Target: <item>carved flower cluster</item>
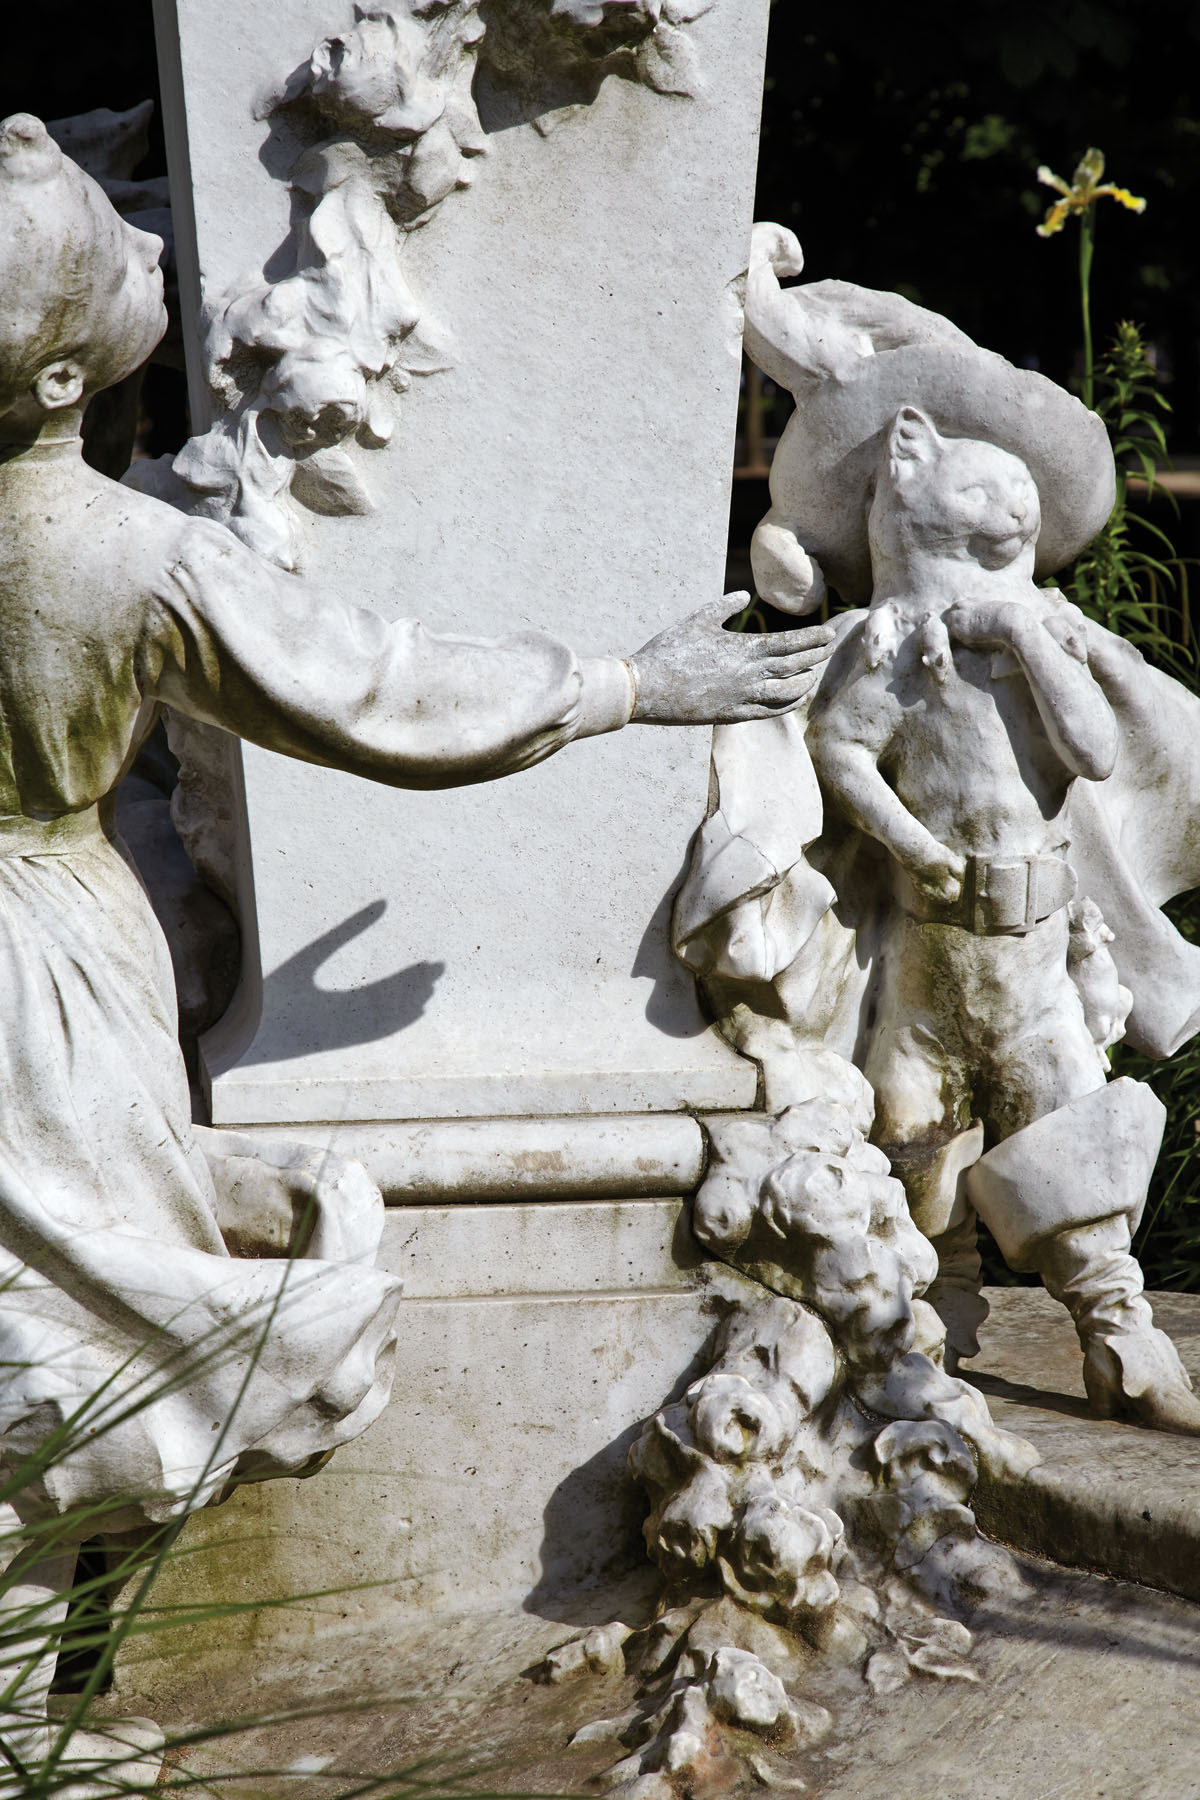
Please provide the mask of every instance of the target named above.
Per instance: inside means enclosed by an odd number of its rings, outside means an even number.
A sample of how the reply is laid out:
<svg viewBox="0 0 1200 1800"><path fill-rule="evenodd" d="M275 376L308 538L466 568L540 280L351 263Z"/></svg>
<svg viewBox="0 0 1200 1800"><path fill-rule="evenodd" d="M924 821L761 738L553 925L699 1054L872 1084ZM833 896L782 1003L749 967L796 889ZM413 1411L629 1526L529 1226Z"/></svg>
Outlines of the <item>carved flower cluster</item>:
<svg viewBox="0 0 1200 1800"><path fill-rule="evenodd" d="M527 0L526 4L510 7L488 20L488 63L502 79L525 83L538 73L553 71L570 76L570 89L576 102L589 102L609 74L634 80L659 93L689 97L702 86L696 56L685 27L709 9L713 0Z"/></svg>
<svg viewBox="0 0 1200 1800"><path fill-rule="evenodd" d="M709 1173L695 1201L694 1229L701 1242L770 1291L809 1304L828 1325L856 1400L886 1420L938 1420L968 1441L990 1466L1027 1468L1035 1457L1023 1443L995 1430L981 1394L943 1369L945 1329L935 1310L919 1297L937 1274L936 1252L912 1221L902 1186L890 1173L887 1158L864 1137L870 1122L871 1092L858 1072L847 1063L838 1098L800 1100L776 1116L749 1114L709 1123L712 1151ZM830 1053L822 1052L822 1073L826 1076Z"/></svg>
<svg viewBox="0 0 1200 1800"><path fill-rule="evenodd" d="M830 1473L826 1426L841 1386L841 1370L827 1329L808 1310L775 1297L727 1322L720 1335L717 1362L680 1402L651 1419L629 1454L632 1473L651 1492L652 1510L644 1528L650 1554L671 1579L685 1582L711 1566L727 1593L752 1610L810 1632L832 1611L840 1593L833 1573L844 1531L837 1513L811 1501Z"/></svg>
<svg viewBox="0 0 1200 1800"><path fill-rule="evenodd" d="M603 1786L632 1800L676 1800L680 1793L725 1793L737 1782L739 1772L723 1740L722 1726L753 1734L777 1744L813 1743L828 1731L833 1721L823 1708L791 1699L782 1680L755 1653L733 1646L723 1646L710 1653L683 1650L675 1666L673 1680L645 1713L625 1723L619 1739L634 1751L615 1764L600 1778ZM767 1782L772 1772L759 1756L755 1758L756 1773ZM586 1731L574 1741L586 1741L596 1734Z"/></svg>
<svg viewBox="0 0 1200 1800"><path fill-rule="evenodd" d="M172 461L137 464L130 482L188 510L223 522L261 554L289 569L298 561L292 499L321 514L364 514L375 504L346 441L377 450L393 435L395 397L420 376L449 367L448 344L412 294L400 264L405 235L472 180L472 164L487 148L473 89L485 29L477 0L391 0L387 5L355 5L352 24L322 41L265 109L264 116L284 115L306 141L288 170L294 224L274 262L289 265L276 279L256 281L213 308L205 344L206 373L223 415ZM682 24L696 13L673 0L511 0L494 10L488 28L494 75L519 79L531 57L582 73L584 98L592 97L607 73L621 73L672 94L690 92L696 76Z"/></svg>
<svg viewBox="0 0 1200 1800"><path fill-rule="evenodd" d="M826 1051L791 1055L791 1104L777 1118L758 1113L709 1123L713 1156L693 1214L700 1241L761 1285L744 1285L716 1340L712 1368L647 1424L630 1453L630 1469L651 1497L644 1537L675 1604L645 1634L622 1634L622 1656L646 1678L669 1671L670 1681L644 1708L585 1734L613 1736L636 1751L613 1766L605 1782L633 1800L672 1800L681 1784L729 1786L740 1757L769 1788L777 1774L724 1730L819 1736L828 1718L808 1732L804 1708L786 1689L794 1634L864 1668L865 1679L882 1694L914 1673L970 1679L971 1632L950 1613L1013 1580L1009 1559L980 1540L969 1504L981 1455L994 1463L1019 1456L1024 1447L996 1432L980 1395L943 1371L941 1322L919 1296L936 1272L935 1252L915 1227L883 1154L867 1142L873 1096L854 1066ZM603 1648L584 1639L551 1657L548 1680L591 1665Z"/></svg>
<svg viewBox="0 0 1200 1800"><path fill-rule="evenodd" d="M776 1291L809 1302L833 1328L839 1348L855 1372L882 1371L913 1347L916 1329L913 1301L937 1275L936 1253L912 1222L901 1184L891 1176L887 1157L865 1138L848 1106L839 1101L812 1099L786 1108L777 1118L761 1115L711 1124L711 1169L695 1203L693 1227L700 1242Z"/></svg>

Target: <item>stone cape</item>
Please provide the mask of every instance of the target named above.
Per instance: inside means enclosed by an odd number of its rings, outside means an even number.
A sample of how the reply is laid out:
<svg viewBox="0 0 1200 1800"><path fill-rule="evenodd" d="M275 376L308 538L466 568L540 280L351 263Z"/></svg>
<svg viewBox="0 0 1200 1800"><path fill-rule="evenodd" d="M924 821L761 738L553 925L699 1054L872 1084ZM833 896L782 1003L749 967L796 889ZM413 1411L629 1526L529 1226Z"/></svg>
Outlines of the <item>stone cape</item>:
<svg viewBox="0 0 1200 1800"><path fill-rule="evenodd" d="M292 1261L284 1243L255 1243L255 1218L237 1219L253 1142L192 1129L166 948L144 892L111 832L105 800L163 702L303 757L419 786L500 776L549 754L582 729L624 723L603 679L621 665L603 665L587 720L580 666L566 646L535 633L504 643L431 639L409 620L388 627L374 615L335 604L261 562L223 530L94 477L70 441L0 465L0 495L27 525L19 548L0 552L7 646L0 686L6 733L0 764L0 946L8 1025L0 1041L0 1361L0 1464L26 1479L22 1505L105 1505L108 1526L121 1514L162 1518L219 1496L231 1481L302 1469L364 1428L386 1403L398 1282L371 1267L383 1219L379 1194L360 1173L322 1199L318 1154L312 1225ZM27 482L60 482L64 510L31 505ZM73 579L50 584L33 571L69 566ZM250 1260L231 1259L223 1227Z"/></svg>

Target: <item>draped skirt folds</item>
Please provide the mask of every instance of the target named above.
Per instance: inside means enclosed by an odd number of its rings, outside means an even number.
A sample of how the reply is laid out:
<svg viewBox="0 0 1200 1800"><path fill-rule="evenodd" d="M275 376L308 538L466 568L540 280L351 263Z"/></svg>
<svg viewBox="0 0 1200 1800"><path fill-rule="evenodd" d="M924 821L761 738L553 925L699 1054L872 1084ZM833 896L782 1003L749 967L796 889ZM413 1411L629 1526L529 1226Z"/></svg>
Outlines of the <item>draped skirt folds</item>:
<svg viewBox="0 0 1200 1800"><path fill-rule="evenodd" d="M19 1508L104 1507L109 1528L166 1518L220 1496L232 1480L298 1471L365 1429L388 1399L399 1283L368 1265L380 1224L371 1208L312 1239L342 1246L354 1261L231 1257L218 1228L216 1195L206 1155L191 1124L188 1085L176 1038L174 990L167 950L143 889L93 811L40 827L35 821L0 821L0 1470L20 1483Z"/></svg>

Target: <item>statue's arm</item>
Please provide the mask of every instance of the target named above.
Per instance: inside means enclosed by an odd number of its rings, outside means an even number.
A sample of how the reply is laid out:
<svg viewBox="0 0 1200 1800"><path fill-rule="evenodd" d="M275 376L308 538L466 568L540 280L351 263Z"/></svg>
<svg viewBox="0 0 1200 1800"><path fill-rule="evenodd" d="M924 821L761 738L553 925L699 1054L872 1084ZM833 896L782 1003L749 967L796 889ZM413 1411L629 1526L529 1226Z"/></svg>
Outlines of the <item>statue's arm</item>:
<svg viewBox="0 0 1200 1800"><path fill-rule="evenodd" d="M808 727L808 741L816 771L827 800L837 806L851 823L884 845L920 887L936 899L952 901L958 897L965 865L962 857L938 840L904 804L879 768L894 738L899 721L897 706L889 691L891 668L871 669L862 661L831 697L818 703Z"/></svg>
<svg viewBox="0 0 1200 1800"><path fill-rule="evenodd" d="M281 753L405 787L434 788L487 780L525 769L577 738L619 728L630 721L668 724L747 719L787 710L805 696L833 636L826 626L764 638L725 633L720 622L741 603L737 597L715 602L630 656L580 659L560 640L533 630L498 639L432 634L411 618L390 621L268 566L220 527L191 520L159 590L143 656L141 683L146 696Z"/></svg>
<svg viewBox="0 0 1200 1800"><path fill-rule="evenodd" d="M1026 676L1046 734L1058 757L1072 774L1092 780L1104 780L1112 771L1118 751L1118 727L1109 701L1088 666L1088 640L1082 617L1075 626L1072 609L1062 603L1042 616L1017 602L963 604L952 609L945 620L951 636L972 648L1011 648Z"/></svg>

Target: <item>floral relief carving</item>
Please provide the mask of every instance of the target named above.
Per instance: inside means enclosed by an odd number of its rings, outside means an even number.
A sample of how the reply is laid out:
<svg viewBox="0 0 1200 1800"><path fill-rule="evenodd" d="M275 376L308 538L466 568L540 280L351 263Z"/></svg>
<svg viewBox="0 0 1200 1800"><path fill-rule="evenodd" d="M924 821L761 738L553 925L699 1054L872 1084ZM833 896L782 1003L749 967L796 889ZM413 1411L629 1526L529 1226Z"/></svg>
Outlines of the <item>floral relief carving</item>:
<svg viewBox="0 0 1200 1800"><path fill-rule="evenodd" d="M489 73L502 83L538 88L550 77L566 82L564 100L582 103L593 100L605 78L614 75L638 82L658 93L689 97L702 87L701 72L687 26L709 9L713 0L525 0L520 4L482 0L482 10L489 20L485 59ZM534 120L542 130L553 120L553 113Z"/></svg>
<svg viewBox="0 0 1200 1800"><path fill-rule="evenodd" d="M395 430L398 400L415 378L445 370L453 358L448 335L414 293L403 270L406 234L426 224L451 195L469 185L488 144L474 92L481 56L494 83L552 83L553 97L536 102L530 114L540 124L564 101L591 100L608 74L642 82L661 93L690 94L698 79L684 25L700 9L663 0L517 0L491 6L478 0L404 0L401 4L355 7L352 25L322 41L261 108L281 141L301 140L286 172L294 218L288 238L269 264L286 270L209 301L203 352L206 379L219 407L217 421L173 458L137 465L128 479L185 510L223 522L260 554L289 570L299 563L297 506L326 515L366 514L375 507L369 477L356 450L381 450Z"/></svg>
<svg viewBox="0 0 1200 1800"><path fill-rule="evenodd" d="M624 1667L637 1678L637 1706L617 1718L586 1726L576 1741L606 1741L627 1751L602 1777L602 1786L631 1800L668 1800L682 1780L684 1793L728 1791L747 1767L768 1788L789 1784L767 1750L799 1750L822 1740L834 1722L819 1701L830 1668L856 1666L874 1694L891 1692L917 1674L973 1682L971 1614L984 1600L1020 1591L1020 1575L1005 1551L981 1538L969 1502L981 1468L1021 1475L1038 1459L1027 1444L995 1428L982 1395L944 1369L945 1327L921 1296L937 1269L932 1248L909 1218L902 1187L869 1139L871 1093L852 1065L823 1051L796 1054L791 1076L797 1097L776 1116L750 1113L709 1120L710 1166L693 1205L693 1228L705 1249L738 1273L713 1276L713 1304L724 1312L706 1373L647 1423L629 1454L629 1470L650 1501L644 1541L665 1582L660 1613L643 1631L612 1625L563 1645L537 1671L547 1682Z"/></svg>

